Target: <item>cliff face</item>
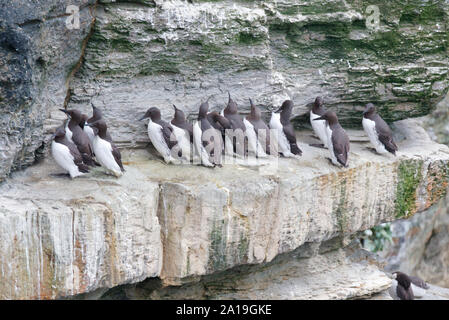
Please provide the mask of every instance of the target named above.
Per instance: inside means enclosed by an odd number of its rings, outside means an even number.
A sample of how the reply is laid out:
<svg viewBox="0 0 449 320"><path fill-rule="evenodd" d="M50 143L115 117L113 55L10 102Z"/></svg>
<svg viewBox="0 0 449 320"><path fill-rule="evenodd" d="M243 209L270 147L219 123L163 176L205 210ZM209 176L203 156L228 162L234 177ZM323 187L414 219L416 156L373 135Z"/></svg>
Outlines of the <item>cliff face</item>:
<svg viewBox="0 0 449 320"><path fill-rule="evenodd" d="M374 288L344 277L360 267L344 269L352 260L344 247L359 232L383 222L408 217L429 207L443 196L447 189L449 148L431 141L421 127L422 119L406 119L394 123L400 150L398 157L373 155L362 132L353 129L359 125L364 102L375 102L385 120L391 121L428 114L449 88L447 46L448 1L379 1L380 25L375 31L367 27L369 1L172 1L54 0L41 5L34 1L0 1L0 108L0 180L5 180L0 186L0 298L46 298L67 297L157 277L163 285L178 286L237 267L273 262L279 255L306 251L305 261L281 263L276 272L281 276L296 266L312 277L318 272L329 272L329 280L341 272L345 298L370 294L389 285L384 275L373 271ZM318 94L324 97L327 107L335 109L351 136L350 169L338 169L328 164L327 151L309 147L310 131L297 132L303 154L302 160L281 159L275 172L263 166L232 164L213 170L192 166L167 166L146 151L148 140L144 124L136 121L149 106L158 106L167 120L172 116L172 102L194 119L200 102L210 96L212 109L222 109L229 89L243 114L248 111L247 98L251 97L266 114L288 97L294 101L296 122L301 125L310 103ZM91 102L103 110L114 139L122 148L127 173L117 180L96 170L87 176L71 181L51 174L59 172L52 158L47 156L49 135L66 117L56 109L66 106L91 113ZM80 7L80 28L67 30L65 10L70 3ZM305 297L318 288L304 287L308 278L294 272L296 298ZM213 288L209 282L206 291L217 297L230 296ZM260 286L252 291L251 297L268 297ZM250 275L234 283L242 288L254 279ZM37 164L8 178L9 173L39 160ZM323 290L317 296L335 298L335 292ZM257 277L269 277L269 272L253 269ZM311 260L321 267L306 269ZM163 291L147 294L152 297L163 296ZM287 298L280 289L277 298ZM353 285L363 289L353 292Z"/></svg>
<svg viewBox="0 0 449 320"><path fill-rule="evenodd" d="M343 170L328 164L327 151L307 146L312 140L309 131L298 132L299 146L305 152L301 159L279 159L276 171L267 171L267 165L227 164L222 168L211 169L195 166L168 166L143 149L123 152L126 174L119 179L105 176L101 168L76 180L54 176L59 170L51 158L14 175L0 186L0 298L51 298L68 296L140 281L157 276L164 286L185 284L239 266L268 263L280 255L297 250L316 260L317 268L305 268L311 261L285 262L277 271L281 275L295 265L303 267L312 278L325 269L330 280L341 269L342 298L364 295L385 289L389 280L372 266L365 267L373 272L374 287L358 284L364 290L350 291L356 280L348 276L357 266L348 267L347 253L331 252L346 246L357 233L383 222L410 216L431 206L445 193L449 174L449 148L431 141L420 126L421 120L403 120L395 124L400 151L397 157L376 155L366 148L370 145L359 131L350 131L352 143L349 168ZM292 298L307 297L314 288L303 286ZM307 277L291 273L298 286L307 284ZM337 298L335 290L323 290L318 297ZM263 297L269 293L255 287L252 295ZM218 297L229 295L216 288L214 294ZM250 277L239 281L252 282Z"/></svg>
<svg viewBox="0 0 449 320"><path fill-rule="evenodd" d="M249 96L267 112L289 97L295 102L294 114L300 123L310 104L317 95L323 96L328 106L337 109L341 120L347 126L360 126L360 112L367 101L377 103L383 117L389 121L427 114L448 89L447 23L449 11L447 1L376 1L379 12L379 27L373 29L373 13L368 9L370 1L211 1L141 1L101 0L96 7L93 0L54 0L39 4L33 1L14 2L2 0L0 54L4 62L0 67L0 77L3 84L0 90L1 123L0 140L0 180L11 171L29 165L45 153L49 134L65 117L56 110L66 104L91 113L90 102L104 109L115 140L125 147L143 146L148 140L137 119L150 105L160 107L166 119L172 115L172 102L184 109L191 118L195 117L200 101L211 96L212 109L222 109L229 89L243 113L249 110ZM67 30L65 10L69 4L80 6L80 29ZM92 36L87 40L94 16L96 20ZM81 69L73 76L81 59L83 63Z"/></svg>
<svg viewBox="0 0 449 320"><path fill-rule="evenodd" d="M47 120L63 106L68 93L68 82L72 74L78 67L85 44L84 42L91 28L94 16L94 0L11 1L0 0L0 121L0 182L12 171L20 169L30 165L43 156L45 145L57 124ZM79 29L68 30L66 23L67 18L66 9L70 5L79 6Z"/></svg>

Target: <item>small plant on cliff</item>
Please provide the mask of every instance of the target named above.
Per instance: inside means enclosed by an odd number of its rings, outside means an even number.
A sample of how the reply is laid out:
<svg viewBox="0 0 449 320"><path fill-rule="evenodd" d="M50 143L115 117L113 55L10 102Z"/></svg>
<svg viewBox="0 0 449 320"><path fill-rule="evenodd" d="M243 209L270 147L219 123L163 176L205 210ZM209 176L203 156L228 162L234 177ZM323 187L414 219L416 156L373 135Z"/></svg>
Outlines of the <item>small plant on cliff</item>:
<svg viewBox="0 0 449 320"><path fill-rule="evenodd" d="M365 230L360 240L364 249L368 250L372 252L382 251L387 243L388 242L392 243L392 238L391 223L385 223L374 227L368 230Z"/></svg>

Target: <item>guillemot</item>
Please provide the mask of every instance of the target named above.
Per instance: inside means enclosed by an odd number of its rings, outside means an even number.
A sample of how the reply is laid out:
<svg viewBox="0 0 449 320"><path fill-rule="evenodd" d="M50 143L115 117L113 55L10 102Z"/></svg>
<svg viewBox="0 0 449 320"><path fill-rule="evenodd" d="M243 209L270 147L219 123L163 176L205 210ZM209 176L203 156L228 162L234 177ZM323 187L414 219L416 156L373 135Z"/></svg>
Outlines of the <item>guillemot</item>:
<svg viewBox="0 0 449 320"><path fill-rule="evenodd" d="M182 157L188 161L190 161L191 149L191 142L193 142L193 128L192 124L187 121L184 112L173 105L175 112L174 117L171 121L171 124L178 143L179 148L181 149Z"/></svg>
<svg viewBox="0 0 449 320"><path fill-rule="evenodd" d="M120 151L119 150L112 141L107 141L107 126L105 121L101 119L91 123L85 124L93 129L94 137L92 144L96 158L101 165L118 177L122 175L125 170L122 164Z"/></svg>
<svg viewBox="0 0 449 320"><path fill-rule="evenodd" d="M372 103L368 103L363 114L363 118L362 123L364 129L369 138L377 153L382 154L389 152L395 155L398 148L396 144L393 139L393 135L391 130L388 125L380 116L376 111L375 107Z"/></svg>
<svg viewBox="0 0 449 320"><path fill-rule="evenodd" d="M246 129L246 134L248 138L248 146L257 156L262 157L266 157L270 152L270 132L268 127L261 117L261 112L259 108L255 105L251 99L249 99L251 110L250 114L244 118L244 122Z"/></svg>
<svg viewBox="0 0 449 320"><path fill-rule="evenodd" d="M173 131L173 127L168 123L161 119L161 114L159 109L155 107L150 107L147 111L143 117L138 120L149 118L148 127L148 135L153 145L159 153L163 158L166 163L178 163L180 159L175 159L173 155L177 156L174 152L172 156L172 150L177 144L177 140L175 135Z"/></svg>
<svg viewBox="0 0 449 320"><path fill-rule="evenodd" d="M322 116L314 119L313 121L326 120L326 124L327 136L328 140L327 145L331 156L331 160L334 165L341 165L347 168L348 164L348 157L350 145L349 137L344 129L340 125L336 114L332 111L328 111Z"/></svg>
<svg viewBox="0 0 449 320"><path fill-rule="evenodd" d="M53 157L58 165L67 171L72 179L76 177L84 174L89 172L89 169L87 165L83 163L82 157L76 145L72 142L66 137L66 132L64 126L60 126L55 132L52 137L53 139L51 146L51 152Z"/></svg>
<svg viewBox="0 0 449 320"><path fill-rule="evenodd" d="M269 124L270 128L274 129L278 131L277 143L278 143L280 153L285 157L302 156L302 151L298 146L293 126L290 122L290 119L293 107L293 102L290 100L286 100L277 111L273 112Z"/></svg>
<svg viewBox="0 0 449 320"><path fill-rule="evenodd" d="M78 149L82 157L85 164L89 166L96 166L95 162L93 159L93 153L92 149L90 145L90 141L86 133L81 129L80 124L82 120L82 116L81 112L75 109L68 110L62 109L58 109L65 113L70 119L67 126L71 133L71 139Z"/></svg>
<svg viewBox="0 0 449 320"><path fill-rule="evenodd" d="M327 148L327 144L328 140L327 135L326 122L325 120L313 121L317 118L321 117L326 113L326 109L323 106L323 100L321 97L317 97L314 102L312 109L310 111L310 122L315 133L321 141L323 145L311 144L311 146L323 147Z"/></svg>

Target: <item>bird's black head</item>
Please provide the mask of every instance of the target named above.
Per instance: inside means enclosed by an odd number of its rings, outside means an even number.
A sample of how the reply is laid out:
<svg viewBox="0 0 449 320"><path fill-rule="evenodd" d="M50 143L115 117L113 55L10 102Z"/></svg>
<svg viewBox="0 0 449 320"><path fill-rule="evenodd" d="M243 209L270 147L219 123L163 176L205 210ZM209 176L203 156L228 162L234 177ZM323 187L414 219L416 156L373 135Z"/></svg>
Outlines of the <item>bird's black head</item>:
<svg viewBox="0 0 449 320"><path fill-rule="evenodd" d="M330 110L328 111L326 111L326 113L320 117L313 119L314 121L317 120L326 120L330 124L338 123L338 118L335 112Z"/></svg>
<svg viewBox="0 0 449 320"><path fill-rule="evenodd" d="M69 119L77 124L80 124L82 120L82 113L79 111L75 109L66 110L64 109L58 109L61 111L65 113Z"/></svg>
<svg viewBox="0 0 449 320"><path fill-rule="evenodd" d="M173 104L174 110L175 108L174 120L178 122L182 122L186 121L186 117L183 111L179 109Z"/></svg>
<svg viewBox="0 0 449 320"><path fill-rule="evenodd" d="M411 280L409 276L407 274L397 271L392 273L393 277L398 283L400 285L406 289L408 289L409 288L411 284Z"/></svg>
<svg viewBox="0 0 449 320"><path fill-rule="evenodd" d="M107 125L105 121L101 119L94 122L86 124L86 125L91 127L95 135L99 135L101 139L102 138L105 138L107 129Z"/></svg>
<svg viewBox="0 0 449 320"><path fill-rule="evenodd" d="M230 92L228 92L228 102L227 107L226 107L224 112L227 114L236 114L238 112L237 105L231 97Z"/></svg>
<svg viewBox="0 0 449 320"><path fill-rule="evenodd" d="M365 107L365 109L363 113L363 115L368 115L376 112L376 108L372 103L368 103Z"/></svg>
<svg viewBox="0 0 449 320"><path fill-rule="evenodd" d="M66 132L64 126L61 126L57 128L55 132L52 136L52 139L59 138L63 138L65 136Z"/></svg>
<svg viewBox="0 0 449 320"><path fill-rule="evenodd" d="M209 105L208 100L209 102L210 96L205 103L204 101L200 106L199 112L198 115L198 119L203 119L207 117L207 114L209 109Z"/></svg>
<svg viewBox="0 0 449 320"><path fill-rule="evenodd" d="M156 107L153 107L149 108L143 117L138 120L142 120L148 118L149 118L153 121L156 121L161 119L161 115L160 110Z"/></svg>
<svg viewBox="0 0 449 320"><path fill-rule="evenodd" d="M251 107L251 114L250 114L252 118L257 119L261 119L261 112L259 108L253 103L252 99L249 99Z"/></svg>
<svg viewBox="0 0 449 320"><path fill-rule="evenodd" d="M323 105L324 101L323 100L319 95L318 97L316 97L314 104L315 105L319 107Z"/></svg>

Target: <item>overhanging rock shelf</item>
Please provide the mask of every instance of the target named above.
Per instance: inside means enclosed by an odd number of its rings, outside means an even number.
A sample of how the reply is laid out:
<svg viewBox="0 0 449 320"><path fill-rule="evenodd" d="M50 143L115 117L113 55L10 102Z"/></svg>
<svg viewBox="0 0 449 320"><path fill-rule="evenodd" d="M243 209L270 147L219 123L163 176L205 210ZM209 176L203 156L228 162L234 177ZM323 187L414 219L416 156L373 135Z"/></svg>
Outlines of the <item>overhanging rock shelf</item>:
<svg viewBox="0 0 449 320"><path fill-rule="evenodd" d="M405 217L428 208L446 192L449 172L449 148L431 141L420 125L420 118L395 122L395 131L400 150L397 157L376 155L368 149L369 145L361 131L349 131L352 140L349 169L340 169L329 164L327 150L310 147L306 144L314 141L307 130L297 133L304 155L299 159L280 159L278 170L270 175L260 174L259 168L239 165L226 165L222 168L210 169L197 166L180 166L166 165L145 150L123 150L126 172L119 180L105 175L98 169L86 176L73 180L53 175L61 171L50 157L26 170L15 173L0 186L0 298L57 298L144 280L150 277L160 277L165 285L177 285L203 275L211 274L240 265L269 262L279 254L289 252L307 243L320 243L339 238L343 247L351 235L383 222Z"/></svg>

